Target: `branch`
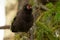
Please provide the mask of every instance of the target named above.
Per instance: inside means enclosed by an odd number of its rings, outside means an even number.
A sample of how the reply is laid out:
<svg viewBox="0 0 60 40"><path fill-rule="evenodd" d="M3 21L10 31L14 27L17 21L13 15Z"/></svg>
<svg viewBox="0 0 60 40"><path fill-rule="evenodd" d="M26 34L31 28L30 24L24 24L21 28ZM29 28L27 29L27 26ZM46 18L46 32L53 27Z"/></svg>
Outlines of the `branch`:
<svg viewBox="0 0 60 40"><path fill-rule="evenodd" d="M0 29L10 29L10 25L5 25L7 26L0 26Z"/></svg>
<svg viewBox="0 0 60 40"><path fill-rule="evenodd" d="M48 11L50 9L45 6L41 4L40 3L40 7L45 10Z"/></svg>

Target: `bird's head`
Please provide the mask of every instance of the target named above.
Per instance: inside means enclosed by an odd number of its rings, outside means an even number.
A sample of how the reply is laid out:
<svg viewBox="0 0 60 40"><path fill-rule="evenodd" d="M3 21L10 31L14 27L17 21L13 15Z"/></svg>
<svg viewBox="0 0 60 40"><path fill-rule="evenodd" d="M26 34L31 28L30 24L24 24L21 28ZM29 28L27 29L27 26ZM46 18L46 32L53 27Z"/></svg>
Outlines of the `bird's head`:
<svg viewBox="0 0 60 40"><path fill-rule="evenodd" d="M32 6L33 5L27 4L25 5L24 6L24 10L27 11L32 11Z"/></svg>

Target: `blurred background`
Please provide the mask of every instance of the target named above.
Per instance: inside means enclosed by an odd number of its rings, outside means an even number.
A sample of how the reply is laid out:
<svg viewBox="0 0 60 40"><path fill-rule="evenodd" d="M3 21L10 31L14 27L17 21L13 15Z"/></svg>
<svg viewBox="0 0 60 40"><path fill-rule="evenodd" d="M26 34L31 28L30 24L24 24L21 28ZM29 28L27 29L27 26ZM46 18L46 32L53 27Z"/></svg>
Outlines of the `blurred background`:
<svg viewBox="0 0 60 40"><path fill-rule="evenodd" d="M30 29L28 33L12 33L10 29L4 29L4 40L60 40L60 0L6 0L5 11L6 9L6 25L12 25L11 24L12 22L14 17L16 16L17 11L19 11L25 3L27 3L31 4L33 8L33 12L32 12L34 16L34 24L31 29ZM10 27L11 26L9 26L9 27Z"/></svg>

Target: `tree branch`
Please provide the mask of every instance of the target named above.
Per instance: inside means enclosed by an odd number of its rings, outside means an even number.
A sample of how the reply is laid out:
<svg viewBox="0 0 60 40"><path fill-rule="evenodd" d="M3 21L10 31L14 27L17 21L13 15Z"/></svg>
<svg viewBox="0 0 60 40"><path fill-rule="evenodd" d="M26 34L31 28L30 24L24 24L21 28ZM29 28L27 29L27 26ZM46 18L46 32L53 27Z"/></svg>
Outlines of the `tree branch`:
<svg viewBox="0 0 60 40"><path fill-rule="evenodd" d="M40 3L40 7L45 10L48 11L50 9L45 6L41 4Z"/></svg>
<svg viewBox="0 0 60 40"><path fill-rule="evenodd" d="M0 29L10 29L10 25L5 25L7 26L0 26Z"/></svg>

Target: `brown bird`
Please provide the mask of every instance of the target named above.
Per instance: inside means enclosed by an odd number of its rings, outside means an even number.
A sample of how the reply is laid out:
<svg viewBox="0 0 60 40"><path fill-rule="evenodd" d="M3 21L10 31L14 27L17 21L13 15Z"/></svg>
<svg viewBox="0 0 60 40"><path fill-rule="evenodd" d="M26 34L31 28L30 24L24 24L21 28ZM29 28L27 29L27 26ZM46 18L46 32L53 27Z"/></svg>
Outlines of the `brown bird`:
<svg viewBox="0 0 60 40"><path fill-rule="evenodd" d="M32 6L29 4L25 4L27 5L24 5L22 10L18 12L11 25L11 28L12 32L28 32L29 30L33 25L34 18L32 12Z"/></svg>

